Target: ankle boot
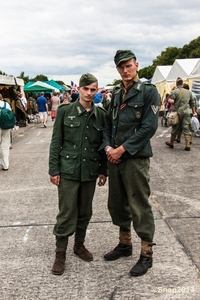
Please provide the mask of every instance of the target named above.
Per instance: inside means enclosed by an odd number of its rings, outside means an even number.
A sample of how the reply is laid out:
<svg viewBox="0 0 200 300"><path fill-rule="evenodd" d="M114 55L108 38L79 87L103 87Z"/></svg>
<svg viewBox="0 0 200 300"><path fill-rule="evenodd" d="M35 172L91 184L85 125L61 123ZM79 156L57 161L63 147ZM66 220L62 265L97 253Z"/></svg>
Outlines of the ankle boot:
<svg viewBox="0 0 200 300"><path fill-rule="evenodd" d="M169 142L165 142L165 144L171 148L174 148L174 143L176 136L171 134L170 141Z"/></svg>
<svg viewBox="0 0 200 300"><path fill-rule="evenodd" d="M185 149L186 151L190 151L190 148L191 136L185 136Z"/></svg>
<svg viewBox="0 0 200 300"><path fill-rule="evenodd" d="M177 143L180 143L182 132L179 132L176 137L175 140Z"/></svg>
<svg viewBox="0 0 200 300"><path fill-rule="evenodd" d="M152 250L152 246L157 244L151 242L141 241L141 252L140 257L136 264L134 265L130 271L131 276L141 276L145 274L148 270L148 269L152 267L153 260L152 256L153 252Z"/></svg>
<svg viewBox="0 0 200 300"><path fill-rule="evenodd" d="M61 252L56 252L56 255L54 263L52 269L52 273L55 275L61 275L63 274L65 269L66 253L65 251L59 251Z"/></svg>
<svg viewBox="0 0 200 300"><path fill-rule="evenodd" d="M85 247L83 243L83 242L78 241L80 242L75 242L74 247L73 249L75 254L79 256L79 257L85 261L91 261L93 260L93 256L92 253L89 252Z"/></svg>
<svg viewBox="0 0 200 300"><path fill-rule="evenodd" d="M111 251L104 255L105 260L106 260L110 261L115 260L123 256L131 256L132 254L131 234L131 231L120 231L119 239L120 243Z"/></svg>

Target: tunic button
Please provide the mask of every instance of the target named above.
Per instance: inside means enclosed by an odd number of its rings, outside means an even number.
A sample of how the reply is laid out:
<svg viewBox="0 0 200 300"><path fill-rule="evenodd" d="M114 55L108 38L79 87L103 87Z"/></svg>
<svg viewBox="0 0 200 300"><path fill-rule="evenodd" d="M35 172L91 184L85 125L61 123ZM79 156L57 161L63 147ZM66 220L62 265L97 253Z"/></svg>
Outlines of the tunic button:
<svg viewBox="0 0 200 300"><path fill-rule="evenodd" d="M71 124L71 127L73 127L73 124Z"/></svg>
<svg viewBox="0 0 200 300"><path fill-rule="evenodd" d="M83 159L83 161L86 161L86 159Z"/></svg>
<svg viewBox="0 0 200 300"><path fill-rule="evenodd" d="M87 150L87 148L84 148L84 150Z"/></svg>
<svg viewBox="0 0 200 300"><path fill-rule="evenodd" d="M87 137L84 138L87 139Z"/></svg>
<svg viewBox="0 0 200 300"><path fill-rule="evenodd" d="M66 157L67 158L69 158L68 154Z"/></svg>

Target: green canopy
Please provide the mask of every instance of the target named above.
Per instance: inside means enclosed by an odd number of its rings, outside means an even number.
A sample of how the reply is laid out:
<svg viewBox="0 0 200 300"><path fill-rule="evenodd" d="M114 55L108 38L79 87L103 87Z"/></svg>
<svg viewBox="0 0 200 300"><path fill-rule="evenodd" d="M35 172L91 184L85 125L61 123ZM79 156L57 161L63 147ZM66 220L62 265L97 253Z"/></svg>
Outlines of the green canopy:
<svg viewBox="0 0 200 300"><path fill-rule="evenodd" d="M38 93L43 92L52 92L55 90L48 88L37 85L33 86L27 87L24 87L24 92L27 92L25 93L30 92Z"/></svg>

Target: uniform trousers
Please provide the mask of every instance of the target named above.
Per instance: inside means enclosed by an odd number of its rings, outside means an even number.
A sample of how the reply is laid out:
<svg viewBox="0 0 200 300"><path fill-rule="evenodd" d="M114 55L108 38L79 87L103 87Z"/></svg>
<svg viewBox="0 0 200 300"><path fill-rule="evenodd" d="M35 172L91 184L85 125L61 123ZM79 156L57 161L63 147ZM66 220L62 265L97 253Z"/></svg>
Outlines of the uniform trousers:
<svg viewBox="0 0 200 300"><path fill-rule="evenodd" d="M191 120L190 113L181 113L183 114L179 114L179 122L178 124L173 126L172 129L171 135L176 135L180 132L181 132L186 136L191 136L193 131L191 123Z"/></svg>
<svg viewBox="0 0 200 300"><path fill-rule="evenodd" d="M96 181L88 181L84 182L67 180L68 179L61 178L58 188L59 212L57 216L57 221L54 227L53 233L56 237L57 241L56 243L57 247L57 251L64 251L66 247L66 238L67 238L75 233L75 242L79 241L84 242L86 234L87 227L91 218L92 214L92 202L95 190L96 185Z"/></svg>
<svg viewBox="0 0 200 300"><path fill-rule="evenodd" d="M131 159L124 159L118 164L109 163L108 167L109 171L109 187L108 208L114 225L119 226L121 231L127 231L131 230L131 222L133 222L134 229L139 237L143 240L152 243L155 229L153 213L148 199L150 194L149 178L150 179L149 173L150 159L148 158L139 158Z"/></svg>
<svg viewBox="0 0 200 300"><path fill-rule="evenodd" d="M1 157L2 155L1 162L2 166L4 169L8 169L9 167L9 156L10 140L10 129L6 129L4 130L0 128L0 141Z"/></svg>

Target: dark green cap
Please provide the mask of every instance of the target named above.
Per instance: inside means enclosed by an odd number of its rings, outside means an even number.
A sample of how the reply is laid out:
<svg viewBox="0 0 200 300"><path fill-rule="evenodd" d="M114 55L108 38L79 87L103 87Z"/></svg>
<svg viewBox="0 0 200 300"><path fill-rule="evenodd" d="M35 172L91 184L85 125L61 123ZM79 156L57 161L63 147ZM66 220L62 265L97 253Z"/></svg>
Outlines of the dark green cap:
<svg viewBox="0 0 200 300"><path fill-rule="evenodd" d="M121 62L131 60L129 59L135 58L136 60L136 57L134 53L130 50L118 50L115 55L114 57L114 61L117 67Z"/></svg>
<svg viewBox="0 0 200 300"><path fill-rule="evenodd" d="M87 74L83 74L80 78L79 83L79 87L86 86L98 81L96 77L89 73L85 73Z"/></svg>

